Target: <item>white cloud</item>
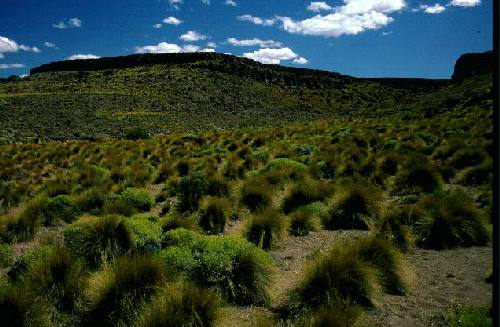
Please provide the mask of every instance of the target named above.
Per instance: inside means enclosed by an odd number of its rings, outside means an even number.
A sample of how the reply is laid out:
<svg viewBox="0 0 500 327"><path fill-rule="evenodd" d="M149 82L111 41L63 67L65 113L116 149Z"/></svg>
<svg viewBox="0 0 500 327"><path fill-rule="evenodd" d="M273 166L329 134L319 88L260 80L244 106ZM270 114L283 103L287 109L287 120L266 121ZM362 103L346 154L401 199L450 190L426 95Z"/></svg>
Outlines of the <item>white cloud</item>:
<svg viewBox="0 0 500 327"><path fill-rule="evenodd" d="M275 24L276 23L276 19L272 18L273 19L265 19L246 14L246 15L237 16L237 19L241 21L245 21L250 22L257 25L267 26L271 26Z"/></svg>
<svg viewBox="0 0 500 327"><path fill-rule="evenodd" d="M226 0L225 3L225 5L230 6L236 7L237 5L237 3L233 0Z"/></svg>
<svg viewBox="0 0 500 327"><path fill-rule="evenodd" d="M384 31L383 33L382 31L382 36L387 36L393 34L393 31Z"/></svg>
<svg viewBox="0 0 500 327"><path fill-rule="evenodd" d="M179 45L165 42L161 42L156 45L151 45L147 46L137 47L135 52L140 54L147 53L181 53L202 52L215 52L214 48L202 48L196 45L189 44L187 45Z"/></svg>
<svg viewBox="0 0 500 327"><path fill-rule="evenodd" d="M0 64L0 69L17 69L27 67L23 64L13 63L15 64Z"/></svg>
<svg viewBox="0 0 500 327"><path fill-rule="evenodd" d="M390 13L394 12L399 11L406 7L406 4L404 0L344 0L344 6L336 7L335 9L345 14L360 14L372 12L383 13Z"/></svg>
<svg viewBox="0 0 500 327"><path fill-rule="evenodd" d="M59 29L76 28L80 28L82 25L82 21L78 18L74 17L76 18L71 18L66 21L68 22L61 21L57 23L52 25L55 28Z"/></svg>
<svg viewBox="0 0 500 327"><path fill-rule="evenodd" d="M472 7L477 6L481 4L481 0L452 0L448 5L454 6L467 7Z"/></svg>
<svg viewBox="0 0 500 327"><path fill-rule="evenodd" d="M210 3L210 0L201 0L201 2L205 5L210 5L211 1Z"/></svg>
<svg viewBox="0 0 500 327"><path fill-rule="evenodd" d="M162 25L161 23L156 23L158 24L154 24L153 27L153 28L158 29L159 29L163 26Z"/></svg>
<svg viewBox="0 0 500 327"><path fill-rule="evenodd" d="M311 2L307 9L311 11L318 12L323 10L326 11L332 10L333 8L325 2Z"/></svg>
<svg viewBox="0 0 500 327"><path fill-rule="evenodd" d="M301 57L294 52L290 48L286 47L284 48L274 49L268 48L260 49L256 51L243 54L243 57L251 59L260 62L264 64L280 64L281 61L287 61L292 60L296 63L302 64L307 63L306 59Z"/></svg>
<svg viewBox="0 0 500 327"><path fill-rule="evenodd" d="M38 47L34 46L33 47L24 45L23 44L19 45L17 42L6 37L0 36L0 58L4 58L4 57L3 53L10 52L26 51L27 52L40 53L41 51Z"/></svg>
<svg viewBox="0 0 500 327"><path fill-rule="evenodd" d="M94 59L98 59L101 57L91 54L74 54L74 55L67 57L66 60L81 60Z"/></svg>
<svg viewBox="0 0 500 327"><path fill-rule="evenodd" d="M171 16L170 16L163 19L163 23L170 25L180 25L183 21L175 17Z"/></svg>
<svg viewBox="0 0 500 327"><path fill-rule="evenodd" d="M272 40L262 40L257 38L240 40L231 37L231 38L226 39L228 43L234 46L244 47L249 46L258 46L262 48L272 48L281 47L283 46L281 42L277 42Z"/></svg>
<svg viewBox="0 0 500 327"><path fill-rule="evenodd" d="M207 36L202 34L195 31L188 31L178 38L186 42L194 42L207 39Z"/></svg>
<svg viewBox="0 0 500 327"><path fill-rule="evenodd" d="M309 61L305 58L303 57L299 57L295 59L294 58L293 63L300 64L307 64L308 62Z"/></svg>
<svg viewBox="0 0 500 327"><path fill-rule="evenodd" d="M52 48L57 49L57 46L52 42L46 41L45 43L44 41L44 46L48 48Z"/></svg>
<svg viewBox="0 0 500 327"><path fill-rule="evenodd" d="M175 9L179 9L181 4L183 4L183 0L169 0L170 5Z"/></svg>
<svg viewBox="0 0 500 327"><path fill-rule="evenodd" d="M207 47L212 48L216 48L217 46L218 45L214 42L208 42L207 45Z"/></svg>
<svg viewBox="0 0 500 327"><path fill-rule="evenodd" d="M443 12L447 9L446 8L438 3L435 4L431 6L427 5L420 5L419 10L429 14L438 14Z"/></svg>

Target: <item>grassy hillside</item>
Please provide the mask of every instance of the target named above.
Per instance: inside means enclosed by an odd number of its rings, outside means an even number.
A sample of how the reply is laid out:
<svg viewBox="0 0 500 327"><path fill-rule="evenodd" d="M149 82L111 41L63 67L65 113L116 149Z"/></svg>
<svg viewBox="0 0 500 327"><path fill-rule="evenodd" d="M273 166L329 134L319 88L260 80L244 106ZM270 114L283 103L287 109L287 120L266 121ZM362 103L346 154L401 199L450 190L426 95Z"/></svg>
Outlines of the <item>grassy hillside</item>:
<svg viewBox="0 0 500 327"><path fill-rule="evenodd" d="M443 81L415 80L412 87L412 80L397 81L391 80L364 80L333 73L255 64L249 65L245 59L226 56L220 58L165 65L144 65L120 69L110 69L98 66L94 70L56 71L47 71L51 66L24 79L0 82L0 122L3 126L0 137L3 143L18 142L29 142L35 140L54 140L114 137L122 137L132 126L143 126L155 134L170 133L176 131L195 131L225 128L280 126L288 122L307 121L326 118L358 116L380 116L397 113L409 117L415 117L451 109L475 96L468 89L472 82L480 97L488 94L491 81L487 76L449 85ZM236 73L240 68L249 74ZM231 59L229 63L223 60L227 57Z"/></svg>

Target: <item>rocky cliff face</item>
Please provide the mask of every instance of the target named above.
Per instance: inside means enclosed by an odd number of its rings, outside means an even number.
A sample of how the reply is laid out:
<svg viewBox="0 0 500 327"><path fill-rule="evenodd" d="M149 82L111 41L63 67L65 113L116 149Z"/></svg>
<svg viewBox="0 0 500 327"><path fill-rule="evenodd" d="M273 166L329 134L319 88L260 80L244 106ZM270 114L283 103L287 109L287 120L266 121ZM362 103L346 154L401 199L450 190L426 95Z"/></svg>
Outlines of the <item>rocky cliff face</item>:
<svg viewBox="0 0 500 327"><path fill-rule="evenodd" d="M482 53L470 53L464 54L459 57L455 65L454 71L452 76L452 80L461 80L473 75L491 73L493 73L494 69L494 56L493 51L487 51Z"/></svg>

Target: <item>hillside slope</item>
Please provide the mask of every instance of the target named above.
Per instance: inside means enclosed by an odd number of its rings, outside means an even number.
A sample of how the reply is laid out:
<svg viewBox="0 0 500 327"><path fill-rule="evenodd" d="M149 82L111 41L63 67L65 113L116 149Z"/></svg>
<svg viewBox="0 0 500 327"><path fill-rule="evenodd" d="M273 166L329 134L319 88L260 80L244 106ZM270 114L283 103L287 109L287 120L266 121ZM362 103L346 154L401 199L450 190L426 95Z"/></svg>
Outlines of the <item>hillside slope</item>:
<svg viewBox="0 0 500 327"><path fill-rule="evenodd" d="M454 85L442 80L392 79L359 79L335 73L262 64L246 59L217 54L178 54L174 55L141 55L93 60L53 63L33 69L31 76L18 80L4 80L0 85L0 143L29 142L36 140L57 140L111 137L122 137L127 130L138 125L145 127L155 134L183 131L246 127L275 126L285 123L354 115L370 116L403 115L410 118L423 115L423 110L431 114L452 108L469 99L471 92L479 92L479 102L488 97L492 77L473 77ZM462 84L470 84L465 89Z"/></svg>

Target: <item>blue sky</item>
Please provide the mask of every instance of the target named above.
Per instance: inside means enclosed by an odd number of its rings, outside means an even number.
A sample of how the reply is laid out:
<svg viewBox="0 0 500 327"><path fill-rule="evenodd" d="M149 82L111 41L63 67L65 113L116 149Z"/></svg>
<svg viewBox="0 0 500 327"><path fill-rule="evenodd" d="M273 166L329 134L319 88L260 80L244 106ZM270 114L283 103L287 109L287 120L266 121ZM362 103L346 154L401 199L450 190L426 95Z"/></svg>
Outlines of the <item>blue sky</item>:
<svg viewBox="0 0 500 327"><path fill-rule="evenodd" d="M360 77L408 77L449 78L455 61L461 53L492 50L492 0L348 0L322 1L272 0L52 0L3 0L0 4L0 76L27 74L31 68L47 62L75 58L88 58L152 52L176 52L213 51L247 57L265 63L279 63L284 65L329 70Z"/></svg>

